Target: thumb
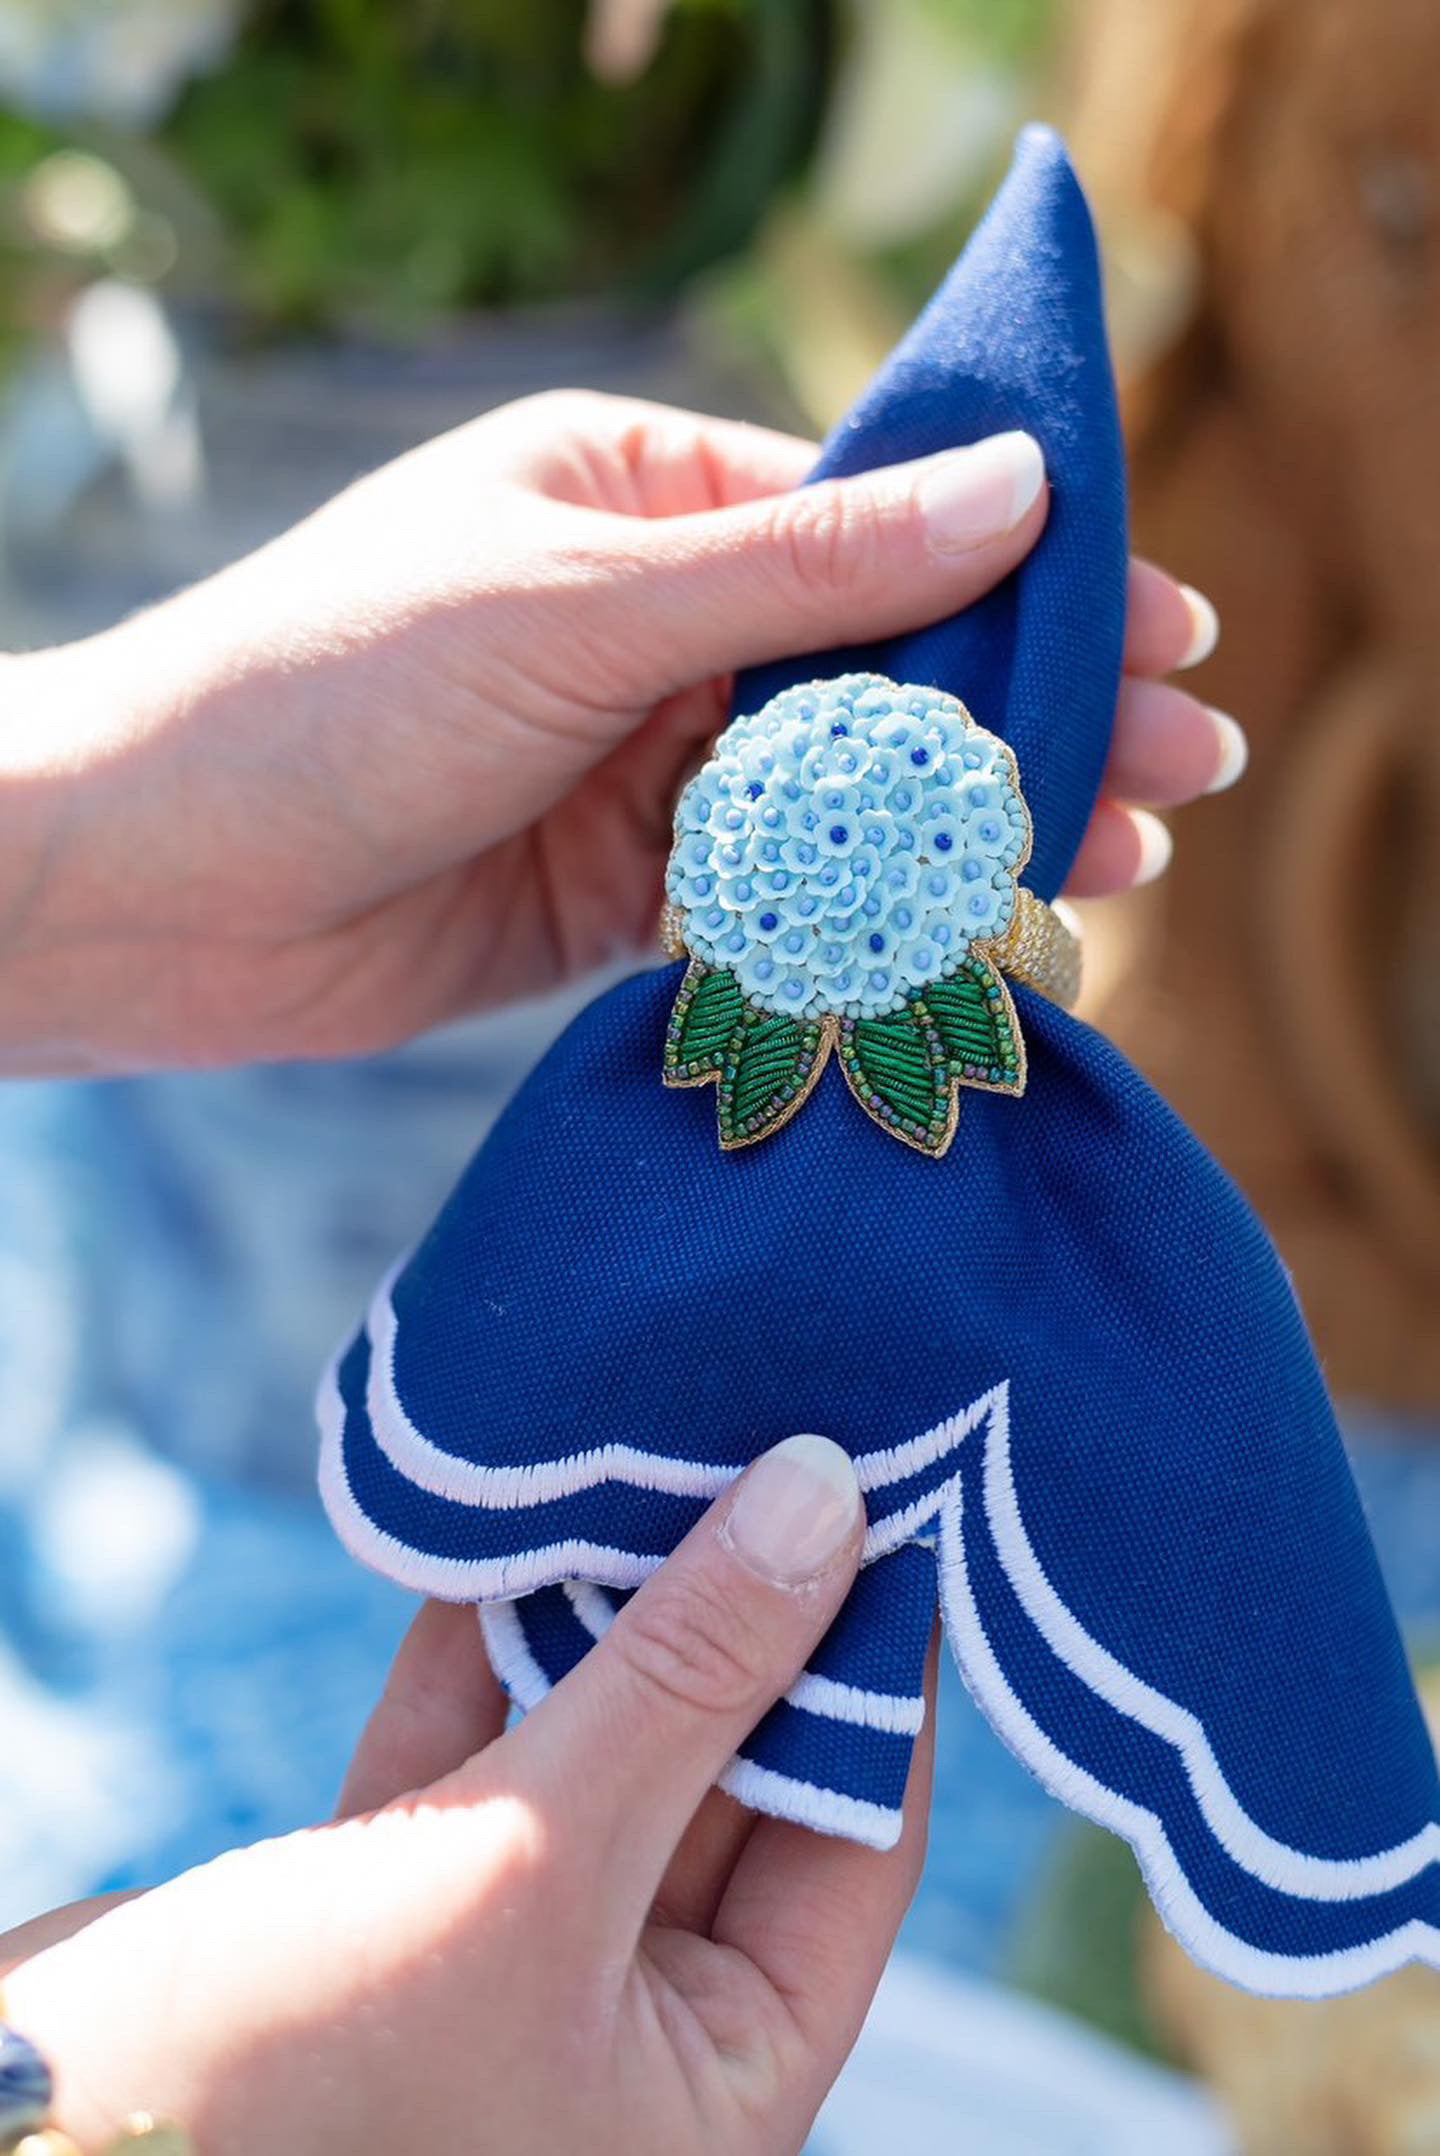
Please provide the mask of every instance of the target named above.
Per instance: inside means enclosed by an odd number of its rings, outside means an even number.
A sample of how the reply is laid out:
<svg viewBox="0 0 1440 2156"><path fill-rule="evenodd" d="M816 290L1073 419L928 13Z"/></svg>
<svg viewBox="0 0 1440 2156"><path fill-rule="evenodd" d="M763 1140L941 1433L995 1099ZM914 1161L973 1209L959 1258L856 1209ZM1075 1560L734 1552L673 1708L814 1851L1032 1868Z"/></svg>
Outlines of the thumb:
<svg viewBox="0 0 1440 2156"><path fill-rule="evenodd" d="M642 1921L681 1836L704 1796L747 1734L798 1674L845 1599L858 1565L865 1521L859 1486L848 1453L825 1437L798 1434L761 1456L621 1611L595 1648L501 1746L513 1746L511 1765L573 1848L584 1848L606 1901Z"/></svg>
<svg viewBox="0 0 1440 2156"><path fill-rule="evenodd" d="M1018 565L1043 529L1046 510L1043 454L1032 435L1009 431L966 447L702 514L626 522L625 575L607 597L622 617L634 608L634 625L612 617L616 646L662 660L669 678L636 684L637 693L666 693L701 678L792 654L897 634L926 625L974 602Z"/></svg>

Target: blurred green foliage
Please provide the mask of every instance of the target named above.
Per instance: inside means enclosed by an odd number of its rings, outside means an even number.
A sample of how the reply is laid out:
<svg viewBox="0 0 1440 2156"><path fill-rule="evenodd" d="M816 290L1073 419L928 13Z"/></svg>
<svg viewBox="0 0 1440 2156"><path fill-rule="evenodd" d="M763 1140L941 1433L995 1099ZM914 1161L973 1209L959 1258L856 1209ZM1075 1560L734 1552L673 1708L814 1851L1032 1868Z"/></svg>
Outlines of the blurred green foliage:
<svg viewBox="0 0 1440 2156"><path fill-rule="evenodd" d="M1032 82L1044 69L1058 26L1062 0L923 0L923 4L953 39L980 66L1023 82ZM996 148L995 158L931 225L886 250L875 266L906 309L922 306L963 246L1009 160L1011 145L1008 135Z"/></svg>
<svg viewBox="0 0 1440 2156"><path fill-rule="evenodd" d="M191 82L145 144L85 125L63 130L0 111L0 187L6 198L9 308L36 257L15 207L28 171L50 151L79 144L124 170L143 209L153 181L223 242L223 261L202 250L218 292L260 327L409 332L454 311L605 293L647 298L670 290L692 270L742 247L778 190L804 168L824 114L837 42L837 0L672 0L654 56L633 81L602 82L585 60L586 0L249 0L234 48L222 67Z"/></svg>
<svg viewBox="0 0 1440 2156"><path fill-rule="evenodd" d="M237 321L261 331L352 329L406 336L464 310L602 295L644 300L669 294L697 269L741 255L777 197L804 173L819 136L855 9L871 0L669 0L654 54L630 81L602 81L587 58L588 0L244 0L236 43L219 68L194 78L145 139L92 121L52 126L0 107L0 343L47 313L55 295L97 271L170 276L189 295L222 301ZM54 248L26 212L29 176L53 151L90 150L124 177L146 245L115 249ZM906 0L940 27L957 65L1021 80L1043 52L1058 0ZM988 174L934 223L868 263L906 306L923 295L967 232Z"/></svg>
<svg viewBox="0 0 1440 2156"><path fill-rule="evenodd" d="M924 0L924 5L946 32L954 34L977 52L985 54L993 63L1023 69L1032 65L1054 23L1056 0Z"/></svg>
<svg viewBox="0 0 1440 2156"><path fill-rule="evenodd" d="M237 293L261 320L310 326L345 321L399 329L460 308L605 292L651 293L745 242L772 195L805 161L823 112L833 38L828 0L677 0L650 65L632 83L600 82L584 61L584 0L258 0L228 64L190 86L157 138L215 210L230 240Z"/></svg>
<svg viewBox="0 0 1440 2156"><path fill-rule="evenodd" d="M1089 1825L1076 1825L1062 1837L1055 1860L1035 1890L1013 1946L1007 1975L1018 1987L1089 2024L1116 2041L1151 2057L1167 2056L1145 2002L1139 1952L1140 1927L1151 1920L1143 1883L1130 1848L1119 1838Z"/></svg>

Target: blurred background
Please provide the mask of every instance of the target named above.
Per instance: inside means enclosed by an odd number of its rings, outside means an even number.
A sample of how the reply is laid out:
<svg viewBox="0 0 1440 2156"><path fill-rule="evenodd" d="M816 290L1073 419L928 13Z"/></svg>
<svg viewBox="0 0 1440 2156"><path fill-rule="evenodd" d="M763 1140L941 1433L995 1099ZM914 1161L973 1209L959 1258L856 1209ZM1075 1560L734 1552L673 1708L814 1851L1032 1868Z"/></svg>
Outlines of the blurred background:
<svg viewBox="0 0 1440 2156"><path fill-rule="evenodd" d="M1135 474L1137 543L1216 599L1226 636L1200 687L1248 726L1255 753L1245 786L1189 812L1165 887L1092 913L1087 1008L1157 1081L1261 1206L1295 1275L1336 1389L1389 1578L1421 1666L1440 1639L1440 730L1440 10L1423 0L827 0L0 0L0 649L41 645L93 630L262 541L364 469L483 408L548 384L583 383L819 430L836 418L962 242L1028 116L1064 126L1099 213ZM0 1923L98 1887L138 1883L324 1811L409 1607L335 1547L312 1495L313 1376L394 1251L417 1235L506 1095L581 997L465 1027L363 1065L0 1089ZM1440 2152L1440 1977L1412 1971L1357 1999L1308 2008L1252 2002L1189 1969L1144 1916L1128 1851L1063 1816L1000 1749L954 1681L942 1702L938 1812L927 1879L868 2037L816 2134L819 2152L1252 2152Z"/></svg>

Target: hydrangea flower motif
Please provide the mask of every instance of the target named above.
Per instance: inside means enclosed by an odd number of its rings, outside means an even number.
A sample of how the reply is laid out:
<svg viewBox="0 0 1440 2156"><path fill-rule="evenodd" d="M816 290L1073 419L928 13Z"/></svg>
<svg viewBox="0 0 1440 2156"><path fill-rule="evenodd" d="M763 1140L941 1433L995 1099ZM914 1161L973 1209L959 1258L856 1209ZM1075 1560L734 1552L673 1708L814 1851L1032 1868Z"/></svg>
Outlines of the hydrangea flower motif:
<svg viewBox="0 0 1440 2156"><path fill-rule="evenodd" d="M954 1131L960 1084L1013 1093L1024 1089L1023 1040L993 953L1017 916L1019 874L1030 854L1031 828L1012 751L946 692L859 673L794 687L732 723L680 798L666 886L672 946L692 959L670 1026L665 1075L671 1084L719 1083L722 1143L733 1147L767 1135L799 1107L834 1047L856 1098L877 1121L924 1152L943 1153Z"/></svg>
<svg viewBox="0 0 1440 2156"><path fill-rule="evenodd" d="M680 799L667 889L687 950L706 965L733 969L756 1007L791 1016L877 1018L903 1009L916 988L959 972L973 945L1003 936L1014 914L1018 872L1030 850L1030 824L1010 749L975 723L960 701L937 689L902 687L870 674L854 674L785 691L729 727ZM835 981L846 967L854 969L853 993L839 994Z"/></svg>

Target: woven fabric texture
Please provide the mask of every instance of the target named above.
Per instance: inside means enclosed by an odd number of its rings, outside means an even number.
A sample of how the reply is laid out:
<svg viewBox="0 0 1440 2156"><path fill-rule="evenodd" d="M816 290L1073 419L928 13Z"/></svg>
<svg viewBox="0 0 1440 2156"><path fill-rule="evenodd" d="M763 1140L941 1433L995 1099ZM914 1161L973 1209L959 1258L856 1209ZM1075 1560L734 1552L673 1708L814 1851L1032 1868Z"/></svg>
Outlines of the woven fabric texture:
<svg viewBox="0 0 1440 2156"><path fill-rule="evenodd" d="M753 1150L720 1152L710 1095L661 1088L662 1043L680 967L626 981L584 1012L520 1091L417 1252L379 1289L363 1330L321 1386L322 1485L337 1528L358 1555L418 1590L480 1602L492 1655L522 1706L562 1677L735 1472L790 1430L824 1430L855 1455L868 1502L867 1569L812 1666L731 1763L726 1785L758 1807L884 1846L895 1839L936 1595L965 1678L1000 1735L1057 1795L1131 1840L1159 1909L1196 1958L1248 1988L1311 1997L1347 1988L1418 1957L1440 1965L1440 1798L1433 1755L1325 1391L1288 1283L1256 1218L1212 1161L1121 1056L1085 1026L1020 988L1031 1075L1024 1100L967 1095L952 1150L937 1162L887 1142L827 1070L802 1116ZM1052 896L1078 847L1107 756L1123 644L1126 553L1124 475L1089 214L1062 145L1032 129L994 206L950 278L823 454L822 472L853 471L1024 425L1044 444L1054 494L1047 532L1022 570L982 604L915 636L764 670L739 682L736 708L749 711L787 682L857 667L948 689L1016 749L1036 832L1030 883Z"/></svg>

